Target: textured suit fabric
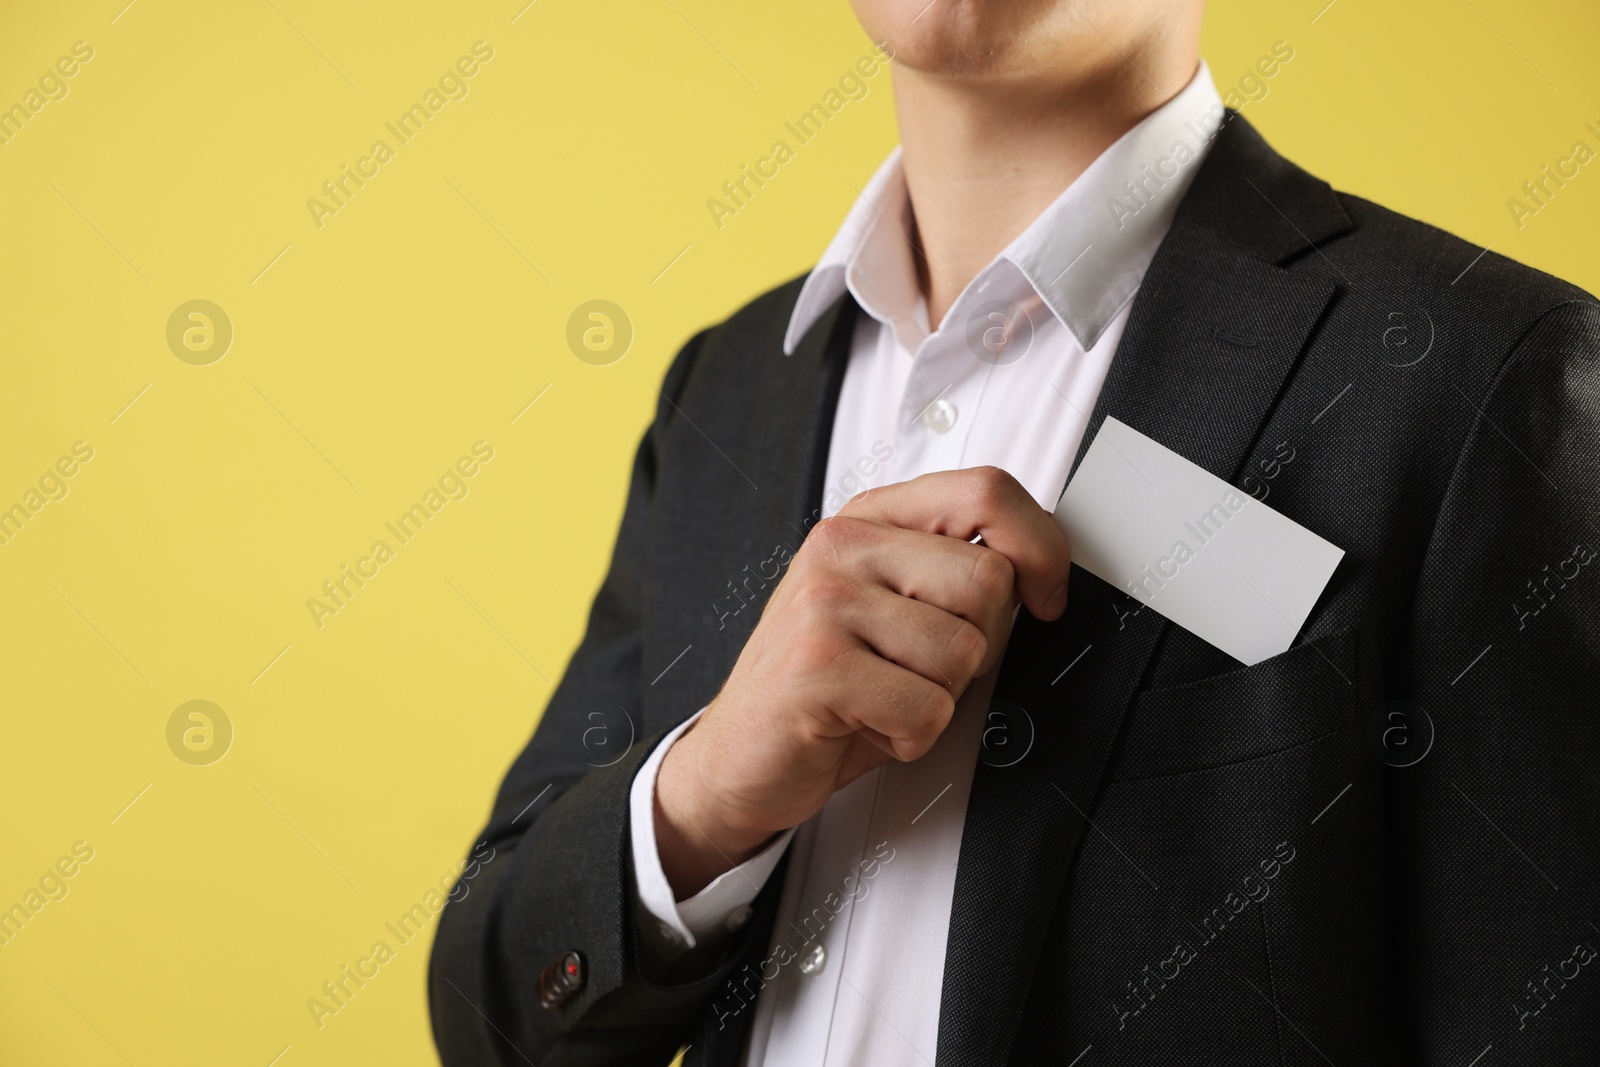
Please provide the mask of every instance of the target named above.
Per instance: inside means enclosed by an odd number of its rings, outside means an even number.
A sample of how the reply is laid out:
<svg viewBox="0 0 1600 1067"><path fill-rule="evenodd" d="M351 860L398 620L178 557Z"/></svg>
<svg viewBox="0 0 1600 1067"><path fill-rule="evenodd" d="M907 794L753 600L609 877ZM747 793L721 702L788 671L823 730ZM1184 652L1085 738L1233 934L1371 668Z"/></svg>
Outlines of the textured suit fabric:
<svg viewBox="0 0 1600 1067"><path fill-rule="evenodd" d="M1065 617L1049 625L1022 614L1003 663L996 696L1022 708L1033 746L1019 763L980 762L967 814L947 949L937 1062L1129 1064L1464 1064L1492 1044L1494 1063L1591 1064L1600 1053L1600 727L1594 695L1600 669L1600 307L1578 289L1338 192L1277 156L1244 120L1231 113L1142 286L1085 439L1111 414L1344 548L1347 554L1290 651L1248 669L1076 567ZM670 975L643 972L627 893L627 787L656 737L713 698L814 516L853 310L846 296L789 358L780 351L798 280L773 291L687 345L667 373L655 421L640 447L617 547L582 643L530 743L507 774L484 837L499 851L441 922L429 976L434 1032L445 1064L664 1064L686 1043L690 1063L734 1065L769 935L779 875L756 900L756 916L713 958L691 958ZM568 949L586 956L586 987L558 1009L539 1007L537 973ZM610 767L584 740L595 712L627 719L638 740Z"/></svg>

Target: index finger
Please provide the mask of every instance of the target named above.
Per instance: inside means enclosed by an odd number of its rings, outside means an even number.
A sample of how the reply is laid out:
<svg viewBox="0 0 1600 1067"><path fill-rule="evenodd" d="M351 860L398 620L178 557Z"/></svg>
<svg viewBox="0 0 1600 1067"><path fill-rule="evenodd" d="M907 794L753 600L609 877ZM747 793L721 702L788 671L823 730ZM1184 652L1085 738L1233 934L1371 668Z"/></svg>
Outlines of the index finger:
<svg viewBox="0 0 1600 1067"><path fill-rule="evenodd" d="M1048 620L1059 616L1066 604L1066 585L1070 567L1070 551L1064 536L1051 517L1011 475L998 468L989 466L934 473L861 493L845 505L838 514L970 541L980 535L985 545L1007 557L1016 572L1018 595L1035 616Z"/></svg>

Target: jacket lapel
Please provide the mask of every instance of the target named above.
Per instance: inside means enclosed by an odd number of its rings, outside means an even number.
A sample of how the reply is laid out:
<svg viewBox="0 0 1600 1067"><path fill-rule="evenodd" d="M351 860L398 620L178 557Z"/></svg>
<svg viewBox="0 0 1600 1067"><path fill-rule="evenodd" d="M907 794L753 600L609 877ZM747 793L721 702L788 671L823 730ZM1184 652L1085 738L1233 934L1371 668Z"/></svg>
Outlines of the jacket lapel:
<svg viewBox="0 0 1600 1067"><path fill-rule="evenodd" d="M1276 155L1244 120L1231 113L1147 272L1072 470L1107 416L1113 416L1227 481L1235 481L1303 349L1339 288L1337 269L1312 247L1351 226L1329 187ZM1005 1063L1072 863L1093 817L1101 782L1125 715L1169 624L1104 582L1075 566L1067 613L1053 625L1020 614L997 683L996 698L1022 706L1033 728L1033 747L1025 758L1008 766L978 764L964 827L947 948L938 1038L939 1067ZM1309 255L1317 260L1293 271L1284 264Z"/></svg>

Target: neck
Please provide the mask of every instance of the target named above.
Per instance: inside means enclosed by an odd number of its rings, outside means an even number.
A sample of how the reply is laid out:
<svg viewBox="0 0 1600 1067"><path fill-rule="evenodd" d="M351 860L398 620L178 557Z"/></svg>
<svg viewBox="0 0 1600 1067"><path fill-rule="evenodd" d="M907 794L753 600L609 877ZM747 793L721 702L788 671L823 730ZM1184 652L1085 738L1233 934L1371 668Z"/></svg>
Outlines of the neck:
<svg viewBox="0 0 1600 1067"><path fill-rule="evenodd" d="M905 175L913 210L917 269L932 328L937 328L959 293L1112 143L1181 90L1194 74L1198 60L1191 54L1139 56L1140 73L1123 60L1049 87L978 84L894 65L894 84Z"/></svg>

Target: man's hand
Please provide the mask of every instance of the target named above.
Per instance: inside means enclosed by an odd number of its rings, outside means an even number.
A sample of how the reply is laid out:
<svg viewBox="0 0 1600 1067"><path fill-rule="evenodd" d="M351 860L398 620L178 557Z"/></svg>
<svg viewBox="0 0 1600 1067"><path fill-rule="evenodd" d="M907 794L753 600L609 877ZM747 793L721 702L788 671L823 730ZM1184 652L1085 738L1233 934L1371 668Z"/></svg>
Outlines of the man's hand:
<svg viewBox="0 0 1600 1067"><path fill-rule="evenodd" d="M972 680L999 662L1018 600L1040 619L1055 620L1065 609L1070 558L1067 543L1050 517L1010 475L994 467L931 474L857 495L834 517L815 525L777 588L718 697L666 754L657 781L655 820L658 849L669 882L681 900L757 852L771 837L817 813L835 791L890 759L913 761L928 751L949 723L957 700Z"/></svg>

